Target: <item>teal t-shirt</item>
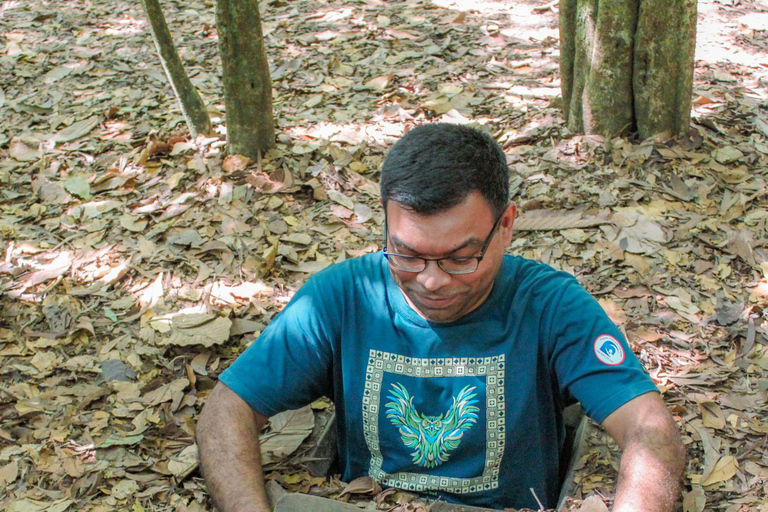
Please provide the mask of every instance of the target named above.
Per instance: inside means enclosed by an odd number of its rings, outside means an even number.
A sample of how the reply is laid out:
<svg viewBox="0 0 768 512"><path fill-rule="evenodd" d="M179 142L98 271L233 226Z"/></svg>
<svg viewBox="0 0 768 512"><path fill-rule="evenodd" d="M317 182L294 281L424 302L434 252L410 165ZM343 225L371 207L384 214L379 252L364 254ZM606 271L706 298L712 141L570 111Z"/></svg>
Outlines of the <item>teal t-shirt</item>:
<svg viewBox="0 0 768 512"><path fill-rule="evenodd" d="M368 474L382 484L469 505L497 508L539 508L529 488L550 508L557 504L560 449L565 438L561 409L578 399L588 415L599 423L624 403L656 388L620 333L598 304L571 275L522 257L505 256L489 297L479 308L454 323L439 324L426 321L407 304L381 252L337 264L312 277L251 346L219 378L253 408L268 416L305 405L324 395L334 399L337 413L340 463L345 482Z"/></svg>

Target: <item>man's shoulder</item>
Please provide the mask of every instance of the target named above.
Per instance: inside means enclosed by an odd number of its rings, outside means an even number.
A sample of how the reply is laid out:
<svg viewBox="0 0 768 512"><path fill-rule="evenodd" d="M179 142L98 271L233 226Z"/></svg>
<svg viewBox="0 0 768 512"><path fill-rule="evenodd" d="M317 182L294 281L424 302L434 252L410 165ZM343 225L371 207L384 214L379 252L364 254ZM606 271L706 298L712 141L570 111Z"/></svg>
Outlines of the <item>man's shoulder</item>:
<svg viewBox="0 0 768 512"><path fill-rule="evenodd" d="M589 295L573 275L566 272L557 270L546 264L518 256L506 255L495 287L497 291L493 295L495 303L501 305L505 304L512 308L525 310L527 314L533 315L544 314L549 315L556 314L560 305L577 302Z"/></svg>
<svg viewBox="0 0 768 512"><path fill-rule="evenodd" d="M500 275L504 279L509 281L519 288L534 286L538 287L543 285L560 286L570 283L578 284L574 276L566 272L557 270L546 264L519 256L505 255Z"/></svg>

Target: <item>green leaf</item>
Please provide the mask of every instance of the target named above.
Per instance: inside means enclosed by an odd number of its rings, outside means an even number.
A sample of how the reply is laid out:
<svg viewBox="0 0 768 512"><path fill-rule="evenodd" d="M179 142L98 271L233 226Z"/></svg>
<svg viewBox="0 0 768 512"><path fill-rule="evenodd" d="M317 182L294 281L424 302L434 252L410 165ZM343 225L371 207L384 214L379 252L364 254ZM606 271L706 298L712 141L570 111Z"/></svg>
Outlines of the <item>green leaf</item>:
<svg viewBox="0 0 768 512"><path fill-rule="evenodd" d="M84 200L88 200L91 196L90 189L90 185L82 177L76 176L71 178L70 178L64 182L64 188L70 193Z"/></svg>
<svg viewBox="0 0 768 512"><path fill-rule="evenodd" d="M104 449L113 446L127 446L134 445L140 442L144 437L142 434L130 436L121 436L118 434L113 433L108 436L97 448Z"/></svg>
<svg viewBox="0 0 768 512"><path fill-rule="evenodd" d="M104 307L104 315L108 318L114 322L118 322L118 318L114 312L113 310L108 307Z"/></svg>

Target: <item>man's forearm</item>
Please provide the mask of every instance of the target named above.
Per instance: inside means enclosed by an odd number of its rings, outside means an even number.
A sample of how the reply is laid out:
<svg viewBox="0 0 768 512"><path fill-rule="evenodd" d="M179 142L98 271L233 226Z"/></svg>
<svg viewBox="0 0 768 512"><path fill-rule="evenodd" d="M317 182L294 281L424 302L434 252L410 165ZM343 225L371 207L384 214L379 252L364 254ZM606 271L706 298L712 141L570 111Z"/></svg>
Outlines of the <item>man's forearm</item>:
<svg viewBox="0 0 768 512"><path fill-rule="evenodd" d="M264 416L256 413L232 391L222 384L218 384L209 397L198 421L196 432L203 474L210 494L218 512L269 512L269 506L264 487L259 441L259 433L266 420Z"/></svg>
<svg viewBox="0 0 768 512"><path fill-rule="evenodd" d="M680 480L685 463L685 452L677 430L641 432L627 442L622 454L617 492L613 512L671 512L679 495L680 487Z"/></svg>

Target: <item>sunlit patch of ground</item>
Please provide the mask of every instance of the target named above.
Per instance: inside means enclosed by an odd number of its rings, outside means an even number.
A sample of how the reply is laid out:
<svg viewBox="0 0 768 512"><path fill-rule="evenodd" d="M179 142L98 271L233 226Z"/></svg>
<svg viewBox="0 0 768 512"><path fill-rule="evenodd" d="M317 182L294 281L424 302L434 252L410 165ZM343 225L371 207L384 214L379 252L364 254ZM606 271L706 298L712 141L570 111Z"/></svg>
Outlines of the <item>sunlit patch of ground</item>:
<svg viewBox="0 0 768 512"><path fill-rule="evenodd" d="M729 69L731 65L741 76L739 80L764 98L768 97L768 35L768 7L757 1L745 1L731 7L719 2L699 2L699 18L697 38L696 59L699 64L712 67L719 66Z"/></svg>

